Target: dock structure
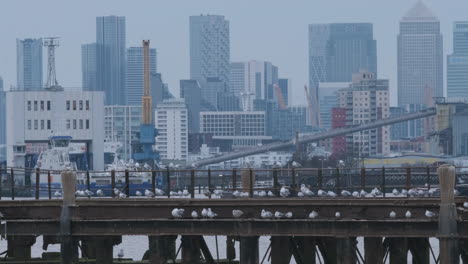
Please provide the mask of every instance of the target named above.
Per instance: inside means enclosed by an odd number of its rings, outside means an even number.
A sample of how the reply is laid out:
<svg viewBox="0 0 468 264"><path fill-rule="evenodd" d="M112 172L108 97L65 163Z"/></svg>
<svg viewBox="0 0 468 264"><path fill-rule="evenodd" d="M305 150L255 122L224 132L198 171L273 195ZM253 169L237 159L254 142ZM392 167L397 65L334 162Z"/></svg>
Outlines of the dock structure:
<svg viewBox="0 0 468 264"><path fill-rule="evenodd" d="M407 169L403 169L404 184L402 189L417 190L431 190L435 185L440 195L427 191L419 196L390 196L391 190L398 186L379 186L378 190L387 189L386 193L359 197L343 195L336 190L365 190L378 188L366 183L369 179L359 180L372 174L358 169L358 186L345 185L345 178L339 180L341 186L322 186L324 181L309 185L313 192L335 190L337 195L301 197L296 194L301 191L301 173L284 174L294 178L287 185L290 195L286 197L279 188L285 188L284 180L278 171L270 175L275 178L271 187L278 195L262 197L257 191L267 190L267 187L254 187L254 182L262 177L253 170L249 170L248 185L241 184L238 190L246 192L245 196L228 196L216 199L215 190L221 188L210 178L208 182L213 184L202 188L211 192L206 198L194 197L196 179L192 170L187 175L192 186L185 186L191 192L185 197L127 197L123 198L97 197L76 198L68 193L78 188L69 185L77 184L74 177L63 177L63 198L43 199L38 195L38 199L0 200L0 211L4 216L0 233L8 239L7 259L31 263L31 247L39 234L44 237L44 247L50 244L61 244L61 263L78 263L79 249L82 256L98 263L113 263L113 246L121 243L123 235L139 235L148 237L149 246L144 263L218 263L216 255L208 248L204 236L225 236L227 260L222 263L260 263L287 264L293 259L298 263L407 263L410 251L414 263L457 263L461 257L464 263L468 263L468 210L464 205L468 197L454 195L457 174L455 168L448 166L427 170L429 180L433 171L437 171L438 180L431 179L432 188L425 183L418 187L408 181ZM261 236L269 236L271 242L266 254L260 254L258 243ZM434 252L429 242L429 238L438 238L440 242L438 257ZM202 210L208 208L217 215L202 216ZM238 185L227 185L224 191L236 191ZM275 212L292 213L288 216L274 217ZM181 236L181 248L176 248L175 240ZM274 216L262 215L262 210L271 212ZM184 210L181 214L174 213L175 208ZM234 215L233 210L240 210L242 215ZM364 244L361 248L357 246L359 238ZM239 243L239 253L235 248L235 243ZM191 216L193 211L198 213L197 217ZM346 174L337 172L339 178ZM67 171L63 175L76 173ZM242 173L233 173L241 177ZM387 176L393 173L382 173ZM210 171L209 175L217 175Z"/></svg>

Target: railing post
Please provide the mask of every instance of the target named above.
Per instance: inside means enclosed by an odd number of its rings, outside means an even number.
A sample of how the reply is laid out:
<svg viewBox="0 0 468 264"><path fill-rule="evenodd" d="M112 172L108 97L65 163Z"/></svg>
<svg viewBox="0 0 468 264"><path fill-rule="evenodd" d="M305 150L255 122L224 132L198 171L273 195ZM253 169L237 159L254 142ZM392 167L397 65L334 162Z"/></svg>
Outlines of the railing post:
<svg viewBox="0 0 468 264"><path fill-rule="evenodd" d="M192 199L195 198L195 170L193 169L191 169L190 176L191 176L191 180L190 191L191 197Z"/></svg>
<svg viewBox="0 0 468 264"><path fill-rule="evenodd" d="M237 171L235 167L232 172L232 182L233 190L232 189L233 193L237 188Z"/></svg>
<svg viewBox="0 0 468 264"><path fill-rule="evenodd" d="M382 184L381 188L382 188L383 197L387 196L386 195L386 185L385 172L385 168L383 165L382 170Z"/></svg>
<svg viewBox="0 0 468 264"><path fill-rule="evenodd" d="M11 199L14 200L15 198L15 188L14 183L15 185L14 174L14 170L12 167L10 171L11 181Z"/></svg>
<svg viewBox="0 0 468 264"><path fill-rule="evenodd" d="M361 169L360 175L361 185L361 189L364 189L366 185L366 170L363 166Z"/></svg>
<svg viewBox="0 0 468 264"><path fill-rule="evenodd" d="M406 188L408 191L411 187L411 169L412 168L408 167L406 169Z"/></svg>
<svg viewBox="0 0 468 264"><path fill-rule="evenodd" d="M116 188L115 177L115 170L112 170L111 173L111 195L114 199L115 198L115 194L114 189Z"/></svg>
<svg viewBox="0 0 468 264"><path fill-rule="evenodd" d="M151 178L152 190L150 190L154 192L156 188L156 172L157 171L153 170L151 172Z"/></svg>
<svg viewBox="0 0 468 264"><path fill-rule="evenodd" d="M130 197L130 184L129 175L129 171L127 168L125 171L125 193L127 197Z"/></svg>
<svg viewBox="0 0 468 264"><path fill-rule="evenodd" d="M170 198L170 172L169 168L166 168L166 189L168 198Z"/></svg>
<svg viewBox="0 0 468 264"><path fill-rule="evenodd" d="M323 174L323 170L321 167L318 171L318 188L322 188Z"/></svg>
<svg viewBox="0 0 468 264"><path fill-rule="evenodd" d="M249 198L253 198L254 188L254 186L253 171L251 167L249 170Z"/></svg>
<svg viewBox="0 0 468 264"><path fill-rule="evenodd" d="M336 169L336 190L338 195L340 192L340 185L341 187L340 178L340 169L338 166Z"/></svg>
<svg viewBox="0 0 468 264"><path fill-rule="evenodd" d="M40 169L38 168L36 168L35 173L36 178L35 191L35 199L37 200L39 199L39 195L40 179Z"/></svg>
<svg viewBox="0 0 468 264"><path fill-rule="evenodd" d="M89 190L91 190L90 183L90 173L88 169L86 172L86 182L87 190L91 191Z"/></svg>
<svg viewBox="0 0 468 264"><path fill-rule="evenodd" d="M207 174L208 180L207 178L208 182L208 189L210 193L209 197L207 198L211 198L212 189L211 188L211 170L212 169L208 168Z"/></svg>
<svg viewBox="0 0 468 264"><path fill-rule="evenodd" d="M279 187L280 189L279 184L280 186L278 179L278 170L277 168L273 168L273 186L274 184L273 188L275 195L279 196Z"/></svg>
<svg viewBox="0 0 468 264"><path fill-rule="evenodd" d="M295 190L296 184L296 175L295 168L292 168L291 171L292 175L292 179L291 177L292 181L291 186L293 190Z"/></svg>
<svg viewBox="0 0 468 264"><path fill-rule="evenodd" d="M428 165L426 168L427 183L427 187L428 191L429 191L431 187L430 174L430 168Z"/></svg>
<svg viewBox="0 0 468 264"><path fill-rule="evenodd" d="M63 202L60 223L61 247L61 264L78 264L78 243L77 238L72 236L71 220L72 216L71 207L75 206L76 173L72 171L66 170L61 173L62 184L63 190Z"/></svg>
<svg viewBox="0 0 468 264"><path fill-rule="evenodd" d="M47 176L48 190L48 195L49 199L52 199L51 181L51 173L49 169Z"/></svg>
<svg viewBox="0 0 468 264"><path fill-rule="evenodd" d="M440 263L459 263L458 231L457 228L457 212L454 198L455 176L455 167L448 165L443 165L438 168L438 175L440 183L441 200L438 223L439 223L439 241Z"/></svg>

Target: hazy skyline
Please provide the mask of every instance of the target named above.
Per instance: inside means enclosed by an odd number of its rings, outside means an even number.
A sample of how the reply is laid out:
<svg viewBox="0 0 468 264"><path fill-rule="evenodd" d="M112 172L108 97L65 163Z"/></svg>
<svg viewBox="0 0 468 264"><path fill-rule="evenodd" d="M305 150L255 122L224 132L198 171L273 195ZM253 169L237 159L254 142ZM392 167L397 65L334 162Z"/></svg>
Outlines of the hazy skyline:
<svg viewBox="0 0 468 264"><path fill-rule="evenodd" d="M294 104L305 104L302 86L308 82L308 25L314 23L369 22L374 24L374 37L377 41L378 77L390 79L392 105L396 104L397 60L397 37L400 20L417 0L399 0L387 1L365 0L346 1L342 0L290 1L247 0L231 1L209 0L185 1L156 1L142 0L138 1L108 0L93 1L89 0L76 1L44 0L40 1L26 0L16 1L2 1L4 11L0 17L0 33L2 37L0 44L0 74L3 78L5 90L16 83L16 38L35 38L53 36L60 37L61 45L56 52L57 77L60 84L66 87L81 87L81 44L95 42L96 17L110 15L126 16L127 47L141 46L141 39L151 39L151 47L158 49L158 69L174 94L178 95L179 79L189 79L189 15L210 14L224 15L230 22L231 61L262 60L270 61L279 67L279 77L292 79ZM441 29L444 39L444 64L446 55L452 52L452 29L454 21L468 20L468 0L423 0L441 21ZM446 74L444 65L444 87L446 86Z"/></svg>

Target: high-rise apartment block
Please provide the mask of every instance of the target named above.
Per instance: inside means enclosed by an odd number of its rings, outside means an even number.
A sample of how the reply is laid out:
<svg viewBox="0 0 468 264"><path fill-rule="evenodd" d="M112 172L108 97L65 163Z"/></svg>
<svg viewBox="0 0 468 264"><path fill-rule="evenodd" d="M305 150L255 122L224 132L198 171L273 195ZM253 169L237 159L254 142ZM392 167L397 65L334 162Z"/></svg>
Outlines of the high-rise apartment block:
<svg viewBox="0 0 468 264"><path fill-rule="evenodd" d="M465 99L468 98L468 20L463 22L454 22L453 37L453 53L447 57L447 97L452 98L461 98Z"/></svg>
<svg viewBox="0 0 468 264"><path fill-rule="evenodd" d="M332 128L332 109L338 107L339 107L339 92L340 90L348 88L351 82L320 82L318 86L319 97L320 117L320 127L324 129L328 129Z"/></svg>
<svg viewBox="0 0 468 264"><path fill-rule="evenodd" d="M121 105L125 104L125 72L126 30L125 17L117 16L107 16L103 17L97 17L96 20L97 68L98 83L97 87L105 92L106 105Z"/></svg>
<svg viewBox="0 0 468 264"><path fill-rule="evenodd" d="M361 72L353 75L353 81L349 88L340 91L340 108L346 109L346 125L350 126L358 124L363 124L390 117L390 112L389 80L384 80L376 79L375 74L368 72ZM356 157L364 158L363 157L387 155L390 151L390 132L389 127L381 127L379 128L363 131L352 134L346 136L347 149L347 153Z"/></svg>
<svg viewBox="0 0 468 264"><path fill-rule="evenodd" d="M427 98L438 97L443 96L443 39L440 30L440 22L422 1L418 1L405 15L400 22L400 32L398 38L398 106L412 105L427 105Z"/></svg>
<svg viewBox="0 0 468 264"><path fill-rule="evenodd" d="M125 97L126 101L126 105L141 105L143 93L144 93L144 73L143 69L144 65L143 48L141 47L131 47L127 49L126 58L126 77L125 79L126 83L125 88L126 95ZM151 47L149 57L150 55L150 74L153 74L157 72L157 50Z"/></svg>
<svg viewBox="0 0 468 264"><path fill-rule="evenodd" d="M155 116L155 126L158 131L158 135L156 138L156 149L160 154L160 158L163 160L187 160L188 150L188 120L187 109L183 99L168 99L157 105Z"/></svg>
<svg viewBox="0 0 468 264"><path fill-rule="evenodd" d="M41 38L37 39L25 39L23 40L17 39L17 89L29 91L30 90L40 90L44 87L43 80L43 63L42 59L43 51L43 43Z"/></svg>

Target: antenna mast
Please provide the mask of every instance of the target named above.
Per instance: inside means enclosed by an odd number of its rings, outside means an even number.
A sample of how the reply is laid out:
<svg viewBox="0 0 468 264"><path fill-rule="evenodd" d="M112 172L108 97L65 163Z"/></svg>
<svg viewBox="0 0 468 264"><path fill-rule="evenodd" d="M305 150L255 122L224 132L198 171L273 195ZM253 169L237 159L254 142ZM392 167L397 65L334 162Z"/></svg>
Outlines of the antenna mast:
<svg viewBox="0 0 468 264"><path fill-rule="evenodd" d="M57 78L56 80L55 58L55 48L59 46L59 44L58 37L46 37L48 38L44 38L43 44L48 50L48 60L47 77L47 81L45 85L46 90L47 89L56 90L61 90L62 88L58 83Z"/></svg>

